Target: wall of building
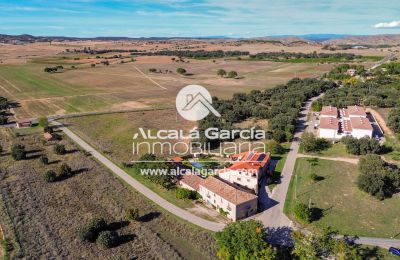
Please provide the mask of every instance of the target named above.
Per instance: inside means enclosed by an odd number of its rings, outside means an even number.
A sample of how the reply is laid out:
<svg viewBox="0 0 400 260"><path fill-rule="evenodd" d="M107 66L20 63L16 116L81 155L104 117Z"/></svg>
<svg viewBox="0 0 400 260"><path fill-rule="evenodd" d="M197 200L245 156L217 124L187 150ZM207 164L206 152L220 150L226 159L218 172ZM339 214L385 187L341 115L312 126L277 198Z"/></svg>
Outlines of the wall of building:
<svg viewBox="0 0 400 260"><path fill-rule="evenodd" d="M353 129L352 134L353 137L357 138L361 138L367 136L371 138L372 138L372 130L367 130L357 129Z"/></svg>
<svg viewBox="0 0 400 260"><path fill-rule="evenodd" d="M180 186L183 188L189 189L190 190L194 191L196 190L192 188L192 187L181 181L180 182Z"/></svg>
<svg viewBox="0 0 400 260"><path fill-rule="evenodd" d="M338 130L330 129L322 129L322 127L319 131L319 137L324 138L332 139L337 138L338 138L337 131Z"/></svg>
<svg viewBox="0 0 400 260"><path fill-rule="evenodd" d="M221 207L224 211L228 213L227 217L232 220L235 221L237 220L236 215L236 205L233 205L235 204L229 202L220 196L210 191L206 188L204 186L200 185L199 189L199 193L203 199L204 203L215 207L218 212Z"/></svg>
<svg viewBox="0 0 400 260"><path fill-rule="evenodd" d="M247 202L236 206L236 218L237 220L241 219L246 218L256 213L257 213L257 207L258 201L257 199L253 199L253 200Z"/></svg>
<svg viewBox="0 0 400 260"><path fill-rule="evenodd" d="M258 182L257 175L253 176L249 173L241 173L240 171L230 170L231 171L227 171L219 173L219 177L231 183L236 183L243 186L253 190L256 192L258 191Z"/></svg>

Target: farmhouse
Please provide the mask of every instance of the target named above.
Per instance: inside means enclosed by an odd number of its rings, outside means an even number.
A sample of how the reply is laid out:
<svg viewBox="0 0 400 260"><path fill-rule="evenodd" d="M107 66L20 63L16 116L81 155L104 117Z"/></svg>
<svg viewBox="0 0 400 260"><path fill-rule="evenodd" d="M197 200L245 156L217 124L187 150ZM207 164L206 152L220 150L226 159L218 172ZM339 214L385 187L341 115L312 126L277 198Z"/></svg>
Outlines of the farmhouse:
<svg viewBox="0 0 400 260"><path fill-rule="evenodd" d="M257 212L257 207L258 199L256 195L240 190L217 178L212 176L203 180L199 185L199 189L198 191L201 196L206 204L213 207L219 211L225 212L228 218L234 221L244 218L249 217Z"/></svg>
<svg viewBox="0 0 400 260"><path fill-rule="evenodd" d="M319 137L323 138L334 139L339 139L345 136L352 136L356 138L369 137L371 138L373 134L373 128L368 118L364 108L357 106L349 106L346 108L338 109L334 107L330 106L326 106L322 108L320 116Z"/></svg>
<svg viewBox="0 0 400 260"><path fill-rule="evenodd" d="M256 194L258 193L259 183L260 179L266 174L269 160L270 160L270 153L262 153L254 151L247 152L231 156L231 159L236 161L229 168L223 169L218 173L219 177L229 182L237 185L243 187L253 190Z"/></svg>
<svg viewBox="0 0 400 260"><path fill-rule="evenodd" d="M180 181L179 182L181 186L181 187L194 191L198 191L199 189L199 185L205 180L199 176L188 172L187 174L183 175Z"/></svg>
<svg viewBox="0 0 400 260"><path fill-rule="evenodd" d="M17 128L21 128L30 127L34 125L38 124L38 120L36 119L22 119L18 120L16 124Z"/></svg>

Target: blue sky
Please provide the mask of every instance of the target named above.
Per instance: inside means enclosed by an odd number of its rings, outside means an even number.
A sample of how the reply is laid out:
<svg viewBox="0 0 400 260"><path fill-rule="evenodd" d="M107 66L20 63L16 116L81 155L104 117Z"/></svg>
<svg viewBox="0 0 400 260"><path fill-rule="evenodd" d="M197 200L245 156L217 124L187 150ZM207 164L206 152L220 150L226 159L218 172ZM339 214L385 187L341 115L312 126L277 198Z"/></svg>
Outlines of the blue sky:
<svg viewBox="0 0 400 260"><path fill-rule="evenodd" d="M364 35L369 34L377 34L400 33L400 0L373 1L369 0L203 0L198 1L188 0L160 0L156 1L144 0L111 0L107 1L99 0L34 0L30 1L20 0L5 1L0 0L0 33L9 34L19 34L76 36L80 37L111 36L146 37L155 36L216 36L249 37L275 35L295 35L319 33L350 34Z"/></svg>

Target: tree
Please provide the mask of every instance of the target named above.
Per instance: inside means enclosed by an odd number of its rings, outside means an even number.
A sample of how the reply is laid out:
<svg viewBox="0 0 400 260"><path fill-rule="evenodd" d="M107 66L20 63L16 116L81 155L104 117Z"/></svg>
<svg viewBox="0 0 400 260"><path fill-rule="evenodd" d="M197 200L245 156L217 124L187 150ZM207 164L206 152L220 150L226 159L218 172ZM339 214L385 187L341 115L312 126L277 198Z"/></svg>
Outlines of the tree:
<svg viewBox="0 0 400 260"><path fill-rule="evenodd" d="M269 247L269 245L266 241L265 230L261 222L254 220L247 221L241 221L230 223L221 231L216 234L217 254L220 259L258 259L254 257L262 252L264 255L270 252L271 254L270 259L274 259L274 252Z"/></svg>
<svg viewBox="0 0 400 260"><path fill-rule="evenodd" d="M228 78L234 78L238 76L238 73L235 71L229 71L227 75Z"/></svg>
<svg viewBox="0 0 400 260"><path fill-rule="evenodd" d="M283 154L285 151L285 149L281 144L274 140L269 140L266 145L268 149L268 151L272 153L273 154Z"/></svg>
<svg viewBox="0 0 400 260"><path fill-rule="evenodd" d="M97 232L89 226L85 226L78 229L78 235L81 241L84 242L93 242L96 240L97 236Z"/></svg>
<svg viewBox="0 0 400 260"><path fill-rule="evenodd" d="M8 123L8 118L5 116L0 114L0 125L4 125Z"/></svg>
<svg viewBox="0 0 400 260"><path fill-rule="evenodd" d="M388 119L388 125L394 132L399 133L400 133L400 108L395 108L397 109L392 109L389 114Z"/></svg>
<svg viewBox="0 0 400 260"><path fill-rule="evenodd" d="M44 165L47 165L49 162L48 157L45 155L41 155L40 160Z"/></svg>
<svg viewBox="0 0 400 260"><path fill-rule="evenodd" d="M118 234L114 231L110 231L106 230L108 231L101 231L98 236L96 240L96 243L100 246L106 248L110 248L116 245L118 241Z"/></svg>
<svg viewBox="0 0 400 260"><path fill-rule="evenodd" d="M219 69L217 72L217 74L218 76L223 77L227 74L225 70L223 69Z"/></svg>
<svg viewBox="0 0 400 260"><path fill-rule="evenodd" d="M69 165L65 163L62 163L59 167L57 171L58 177L62 178L66 178L72 175L72 171Z"/></svg>
<svg viewBox="0 0 400 260"><path fill-rule="evenodd" d="M54 182L56 180L57 176L55 172L51 170L47 171L46 171L44 175L43 176L43 177L45 181L51 183L49 182Z"/></svg>
<svg viewBox="0 0 400 260"><path fill-rule="evenodd" d="M192 191L188 189L182 188L178 188L176 191L176 197L179 199L187 199L194 200L198 198L197 192L196 191Z"/></svg>
<svg viewBox="0 0 400 260"><path fill-rule="evenodd" d="M20 144L16 144L14 145L13 145L11 150L11 154L14 159L15 160L20 161L18 160L22 160L26 158L26 155L25 146Z"/></svg>
<svg viewBox="0 0 400 260"><path fill-rule="evenodd" d="M126 213L125 216L125 218L129 221L135 221L139 220L139 209L135 208L129 208Z"/></svg>
<svg viewBox="0 0 400 260"><path fill-rule="evenodd" d="M47 127L48 127L48 121L47 117L40 117L38 120L39 126L44 128Z"/></svg>
<svg viewBox="0 0 400 260"><path fill-rule="evenodd" d="M294 231L292 233L291 232L294 243L294 247L292 253L297 256L301 260L317 259L318 251L316 247L312 236L308 236L302 233L302 231Z"/></svg>
<svg viewBox="0 0 400 260"><path fill-rule="evenodd" d="M297 219L301 221L303 221L307 223L310 223L312 219L312 213L308 206L303 203L299 203L295 205L294 210L294 214Z"/></svg>
<svg viewBox="0 0 400 260"><path fill-rule="evenodd" d="M182 75L186 74L186 70L182 68L177 68L176 72Z"/></svg>
<svg viewBox="0 0 400 260"><path fill-rule="evenodd" d="M325 139L321 138L316 138L314 134L310 132L305 132L302 134L301 143L305 152L317 152L325 149L329 147L330 146L329 142Z"/></svg>
<svg viewBox="0 0 400 260"><path fill-rule="evenodd" d="M56 144L54 147L54 152L58 155L64 155L66 153L66 149L64 145L60 144Z"/></svg>

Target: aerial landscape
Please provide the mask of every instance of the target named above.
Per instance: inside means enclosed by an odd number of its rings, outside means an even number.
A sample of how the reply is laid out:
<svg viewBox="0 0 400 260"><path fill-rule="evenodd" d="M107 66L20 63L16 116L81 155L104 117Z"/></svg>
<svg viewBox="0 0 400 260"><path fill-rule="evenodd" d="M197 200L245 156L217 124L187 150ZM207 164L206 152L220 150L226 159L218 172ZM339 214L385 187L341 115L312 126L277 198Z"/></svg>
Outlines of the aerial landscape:
<svg viewBox="0 0 400 260"><path fill-rule="evenodd" d="M219 259L223 260L272 259L400 259L400 29L399 4L393 1L383 5L375 1L256 1L168 0L155 2L122 0L20 1L0 1L0 74L0 259Z"/></svg>

